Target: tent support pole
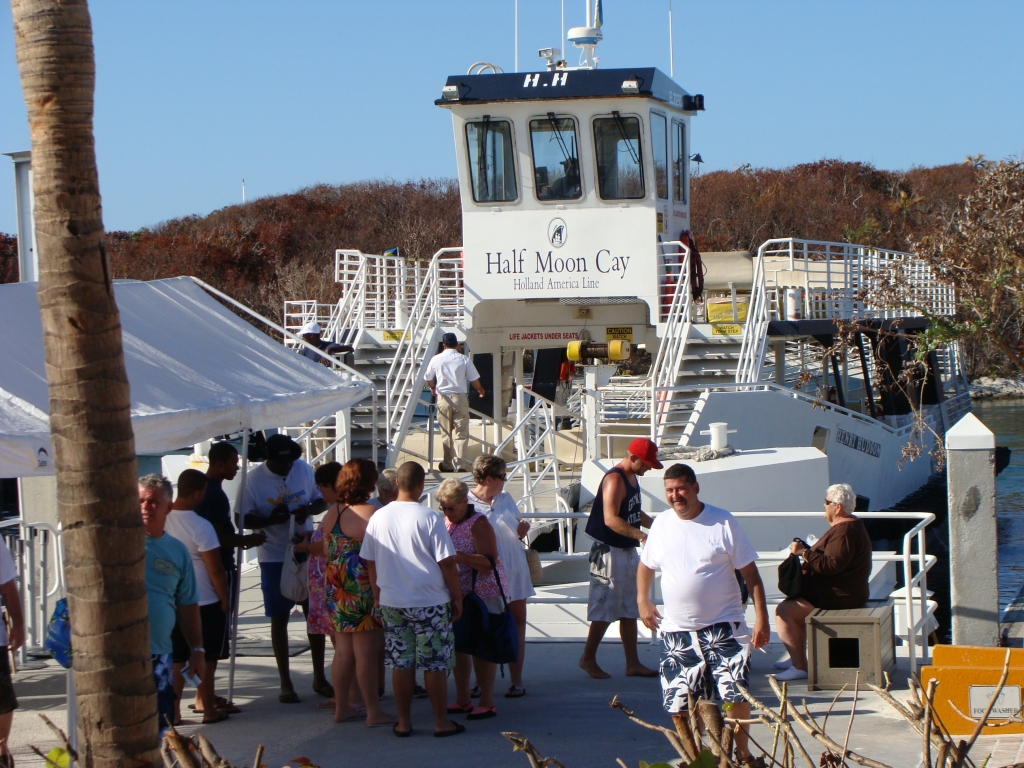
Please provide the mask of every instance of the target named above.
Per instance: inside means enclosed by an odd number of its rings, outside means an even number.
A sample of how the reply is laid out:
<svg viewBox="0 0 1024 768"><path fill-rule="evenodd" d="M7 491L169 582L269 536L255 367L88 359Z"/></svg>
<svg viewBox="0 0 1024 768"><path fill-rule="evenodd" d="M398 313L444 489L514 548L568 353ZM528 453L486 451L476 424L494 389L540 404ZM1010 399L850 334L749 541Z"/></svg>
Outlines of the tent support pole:
<svg viewBox="0 0 1024 768"><path fill-rule="evenodd" d="M238 636L238 625L240 606L240 586L244 553L244 549L240 544L236 549L236 576L232 585L233 597L233 602L231 614L231 644L227 701L233 702ZM242 433L242 459L241 478L236 498L234 513L236 529L240 534L243 529L241 523L241 509L247 484L248 462L249 429L245 428Z"/></svg>

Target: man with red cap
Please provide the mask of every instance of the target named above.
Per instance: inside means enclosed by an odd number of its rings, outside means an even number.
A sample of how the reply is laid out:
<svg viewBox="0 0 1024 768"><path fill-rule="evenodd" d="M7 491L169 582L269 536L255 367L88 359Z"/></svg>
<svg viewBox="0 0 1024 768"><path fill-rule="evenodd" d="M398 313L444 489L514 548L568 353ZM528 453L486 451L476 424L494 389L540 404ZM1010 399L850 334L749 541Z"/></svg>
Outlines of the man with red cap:
<svg viewBox="0 0 1024 768"><path fill-rule="evenodd" d="M606 473L597 492L585 531L594 541L590 555L590 583L588 605L588 619L591 623L585 647L578 665L594 678L603 679L611 677L597 663L596 652L611 622L618 621L626 663L626 675L652 677L658 673L641 664L637 652L637 620L639 616L636 585L638 567L640 560L636 547L647 539L641 528L650 528L653 519L641 510L642 498L638 478L651 469L661 469L657 445L646 438L636 438L628 445L628 455Z"/></svg>

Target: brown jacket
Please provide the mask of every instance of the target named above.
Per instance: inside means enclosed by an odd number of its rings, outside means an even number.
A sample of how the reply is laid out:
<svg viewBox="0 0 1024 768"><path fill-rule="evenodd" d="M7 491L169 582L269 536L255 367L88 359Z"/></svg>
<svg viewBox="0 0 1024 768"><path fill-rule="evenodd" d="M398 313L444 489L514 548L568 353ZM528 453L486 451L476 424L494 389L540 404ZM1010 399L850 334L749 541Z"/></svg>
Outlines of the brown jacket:
<svg viewBox="0 0 1024 768"><path fill-rule="evenodd" d="M871 541L863 521L856 519L832 526L809 550L804 557L801 596L817 608L834 610L864 607L869 597L869 580L871 572Z"/></svg>

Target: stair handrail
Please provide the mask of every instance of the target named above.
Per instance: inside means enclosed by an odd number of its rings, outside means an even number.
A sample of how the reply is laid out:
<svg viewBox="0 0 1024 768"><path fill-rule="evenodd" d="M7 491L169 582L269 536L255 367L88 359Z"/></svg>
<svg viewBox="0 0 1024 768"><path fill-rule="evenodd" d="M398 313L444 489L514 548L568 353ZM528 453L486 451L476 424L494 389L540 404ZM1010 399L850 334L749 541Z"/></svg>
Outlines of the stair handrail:
<svg viewBox="0 0 1024 768"><path fill-rule="evenodd" d="M665 323L665 329L651 372L649 396L651 420L651 438L657 442L666 430L664 420L660 418L662 410L659 406L659 389L676 383L681 369L691 325L692 304L691 275L690 265L691 253L687 245L680 241L669 241L661 244L663 256L677 256L679 271ZM672 245L680 250L674 252L665 252ZM668 400L664 401L664 409L668 409Z"/></svg>
<svg viewBox="0 0 1024 768"><path fill-rule="evenodd" d="M386 417L389 463L398 455L415 408L409 406L419 399L418 395L424 386L426 366L441 334L441 308L439 298L439 262L447 253L461 253L462 247L450 247L438 250L432 258L426 275L418 290L415 303L410 311L407 326L400 338L386 380Z"/></svg>
<svg viewBox="0 0 1024 768"><path fill-rule="evenodd" d="M771 241L767 241L759 247L755 260L750 301L748 307L747 320L744 326L740 352L735 379L736 383L760 382L767 346L767 331L770 318L764 261L765 248Z"/></svg>
<svg viewBox="0 0 1024 768"><path fill-rule="evenodd" d="M360 261L349 287L345 294L339 301L324 335L327 339L340 342L339 334L343 331L350 330L356 331L356 336L363 327L363 317L362 306L365 301L365 279L367 267L367 259L365 254L359 253ZM353 338L346 339L351 342Z"/></svg>

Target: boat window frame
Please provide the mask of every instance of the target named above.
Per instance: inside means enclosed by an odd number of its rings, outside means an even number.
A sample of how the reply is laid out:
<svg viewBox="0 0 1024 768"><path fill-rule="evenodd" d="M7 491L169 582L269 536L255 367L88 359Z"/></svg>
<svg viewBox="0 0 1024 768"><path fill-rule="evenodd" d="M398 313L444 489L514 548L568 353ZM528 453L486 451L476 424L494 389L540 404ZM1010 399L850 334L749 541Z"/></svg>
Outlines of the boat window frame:
<svg viewBox="0 0 1024 768"><path fill-rule="evenodd" d="M671 124L670 144L671 148L670 158L672 165L672 202L685 205L688 201L689 168L688 170L689 157L687 144L688 138L687 124L683 119L672 117ZM681 130L681 148L677 146L675 139ZM679 158L674 157L677 149L681 152ZM681 193L677 198L676 192Z"/></svg>
<svg viewBox="0 0 1024 768"><path fill-rule="evenodd" d="M521 183L517 160L518 153L516 139L515 120L510 117L499 116L495 117L488 114L477 117L465 118L463 128L463 135L465 139L466 157L469 175L469 185L473 202L479 206L491 206L518 202L521 198ZM483 200L477 199L477 191L474 174L476 164L472 154L472 144L469 134L470 125L479 125L484 123L504 123L508 125L509 129L511 169L510 173L515 193L514 198Z"/></svg>
<svg viewBox="0 0 1024 768"><path fill-rule="evenodd" d="M642 115L637 113L622 113L616 110L607 113L594 115L590 118L591 138L593 142L592 155L595 165L595 186L599 200L613 203L634 200L644 200L647 196L644 163L645 154L643 147L643 141L645 134L644 120ZM598 143L596 131L596 125L599 120L613 120L617 118L622 119L634 119L638 121L639 127L637 132L639 156L637 166L640 171L641 194L634 196L605 197L602 190L600 167L598 152Z"/></svg>
<svg viewBox="0 0 1024 768"><path fill-rule="evenodd" d="M527 118L526 125L529 137L532 178L535 199L542 204L561 204L569 202L578 202L585 199L585 189L582 170L581 156L581 136L579 130L579 120L576 115L563 113L550 112L544 115L537 115ZM539 186L537 182L537 168L533 137L533 122L553 120L568 120L572 121L576 151L576 161L579 174L579 194L573 197L541 198L539 194Z"/></svg>
<svg viewBox="0 0 1024 768"><path fill-rule="evenodd" d="M655 199L667 201L671 200L671 154L669 144L671 136L669 130L671 123L667 115L660 111L652 109L650 113L651 117L650 124L650 132L652 148L651 157L654 174L654 191ZM664 139L662 148L664 152L664 183L665 195L661 196L658 182L657 145L655 138L655 119L660 119L664 127Z"/></svg>

